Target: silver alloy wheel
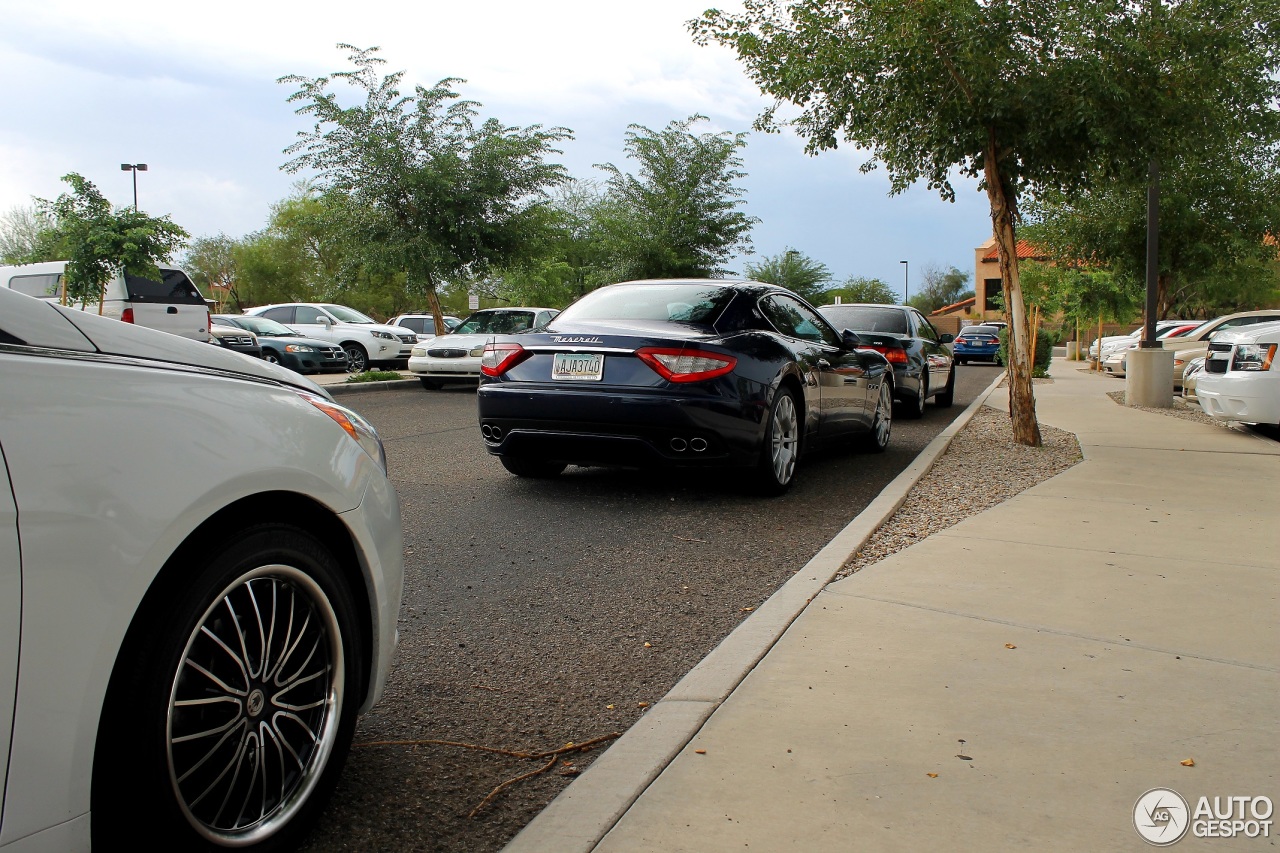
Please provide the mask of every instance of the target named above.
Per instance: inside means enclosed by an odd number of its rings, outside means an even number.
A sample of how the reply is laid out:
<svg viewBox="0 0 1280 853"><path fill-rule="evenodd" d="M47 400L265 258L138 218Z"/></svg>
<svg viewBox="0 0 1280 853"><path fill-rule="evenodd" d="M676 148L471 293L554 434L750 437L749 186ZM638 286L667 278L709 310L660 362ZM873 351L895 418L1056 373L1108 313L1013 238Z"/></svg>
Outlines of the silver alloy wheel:
<svg viewBox="0 0 1280 853"><path fill-rule="evenodd" d="M359 346L353 344L344 348L348 358L347 372L352 373L360 373L368 370L368 360L366 352Z"/></svg>
<svg viewBox="0 0 1280 853"><path fill-rule="evenodd" d="M892 389L890 384L882 379L877 407L874 415L873 430L875 444L877 448L884 448L888 446L892 424Z"/></svg>
<svg viewBox="0 0 1280 853"><path fill-rule="evenodd" d="M269 363L276 364L280 364L280 358L272 351L266 349L263 353L263 359Z"/></svg>
<svg viewBox="0 0 1280 853"><path fill-rule="evenodd" d="M785 485L792 479L797 459L799 428L795 404L790 394L782 394L774 411L771 435L771 459L774 478L779 485Z"/></svg>
<svg viewBox="0 0 1280 853"><path fill-rule="evenodd" d="M305 804L326 767L337 736L345 691L345 665L341 629L330 599L310 575L287 565L264 565L247 572L225 588L202 615L185 648L172 687L166 725L166 748L171 785L183 814L198 834L220 846L245 846L264 840L285 827Z"/></svg>

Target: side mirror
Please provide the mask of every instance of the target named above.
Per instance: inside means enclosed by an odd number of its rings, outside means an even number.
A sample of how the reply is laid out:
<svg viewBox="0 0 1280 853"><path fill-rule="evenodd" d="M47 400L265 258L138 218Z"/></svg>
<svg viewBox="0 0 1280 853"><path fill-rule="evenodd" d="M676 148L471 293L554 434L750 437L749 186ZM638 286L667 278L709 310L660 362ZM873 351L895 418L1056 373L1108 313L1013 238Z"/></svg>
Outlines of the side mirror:
<svg viewBox="0 0 1280 853"><path fill-rule="evenodd" d="M955 340L955 336L951 334L947 333L941 334L939 339L941 344L946 344L951 343Z"/></svg>
<svg viewBox="0 0 1280 853"><path fill-rule="evenodd" d="M319 323L327 328L332 326L332 322L330 318L326 315L321 315L317 318Z"/></svg>
<svg viewBox="0 0 1280 853"><path fill-rule="evenodd" d="M857 333L849 329L842 330L842 343L845 348L852 350L864 346L864 343Z"/></svg>

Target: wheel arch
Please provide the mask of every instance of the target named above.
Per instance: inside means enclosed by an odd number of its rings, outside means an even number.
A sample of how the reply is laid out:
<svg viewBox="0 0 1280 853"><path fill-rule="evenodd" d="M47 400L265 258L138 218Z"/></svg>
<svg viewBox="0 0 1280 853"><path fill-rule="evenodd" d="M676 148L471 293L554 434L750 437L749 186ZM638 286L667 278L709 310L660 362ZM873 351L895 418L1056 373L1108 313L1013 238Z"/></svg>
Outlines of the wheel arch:
<svg viewBox="0 0 1280 853"><path fill-rule="evenodd" d="M104 724L126 688L123 663L135 654L137 649L152 639L151 619L186 581L186 572L191 562L199 560L214 547L220 535L228 531L264 524L287 524L298 528L313 536L332 552L340 567L355 605L355 617L362 638L357 695L361 704L365 701L374 678L373 659L376 643L373 633L370 591L364 574L355 542L346 526L335 513L308 497L292 492L270 492L252 495L230 504L211 516L189 534L166 561L149 586L133 616L118 649L99 714L95 742L95 756L103 754ZM95 757L94 776L98 769Z"/></svg>

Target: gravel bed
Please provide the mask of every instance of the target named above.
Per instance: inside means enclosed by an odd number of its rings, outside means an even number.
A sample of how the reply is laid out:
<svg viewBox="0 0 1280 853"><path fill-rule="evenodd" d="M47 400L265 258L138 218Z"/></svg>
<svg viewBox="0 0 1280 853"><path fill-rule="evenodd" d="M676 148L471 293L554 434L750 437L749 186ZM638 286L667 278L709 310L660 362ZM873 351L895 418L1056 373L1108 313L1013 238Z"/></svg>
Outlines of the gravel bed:
<svg viewBox="0 0 1280 853"><path fill-rule="evenodd" d="M1181 397L1174 396L1172 406L1167 408L1135 406L1131 407L1143 411L1152 412L1185 419L1200 423L1211 424L1225 428L1230 428L1227 422L1217 420L1204 413L1197 403L1192 403ZM1120 405L1126 405L1126 390L1108 392L1107 396Z"/></svg>
<svg viewBox="0 0 1280 853"><path fill-rule="evenodd" d="M1002 502L1082 461L1082 455L1075 434L1041 424L1042 447L1032 448L1014 442L1008 412L985 405L955 437L944 454L910 492L904 504L843 567L836 577L845 577L958 522Z"/></svg>

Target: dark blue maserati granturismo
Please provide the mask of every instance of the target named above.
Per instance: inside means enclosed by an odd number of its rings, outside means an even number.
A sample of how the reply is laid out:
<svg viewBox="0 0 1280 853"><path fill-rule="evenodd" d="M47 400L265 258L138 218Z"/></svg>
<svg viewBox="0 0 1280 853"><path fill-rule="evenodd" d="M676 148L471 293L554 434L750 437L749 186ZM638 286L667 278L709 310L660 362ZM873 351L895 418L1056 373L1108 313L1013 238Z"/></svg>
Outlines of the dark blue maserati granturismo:
<svg viewBox="0 0 1280 853"><path fill-rule="evenodd" d="M672 466L716 466L745 469L762 492L779 495L792 485L798 460L820 446L857 441L873 452L884 451L890 439L894 374L884 355L864 347L856 334L838 330L813 307L785 288L749 281L691 279L635 281L606 286L583 296L542 329L493 339L485 349L478 397L479 425L486 447L510 472L523 477L552 477L569 465Z"/></svg>

